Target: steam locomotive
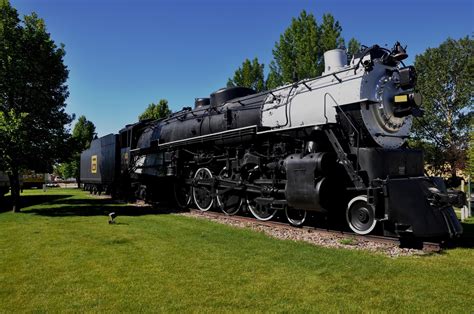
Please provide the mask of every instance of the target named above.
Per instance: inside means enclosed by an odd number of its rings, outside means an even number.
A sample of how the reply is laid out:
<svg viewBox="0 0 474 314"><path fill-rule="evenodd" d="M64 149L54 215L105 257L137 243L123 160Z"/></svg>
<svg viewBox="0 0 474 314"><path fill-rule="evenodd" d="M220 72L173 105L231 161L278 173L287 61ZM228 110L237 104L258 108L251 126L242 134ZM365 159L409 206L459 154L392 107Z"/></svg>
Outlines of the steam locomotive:
<svg viewBox="0 0 474 314"><path fill-rule="evenodd" d="M420 95L415 92L416 76L414 67L404 65L403 61L407 56L405 49L398 43L390 50L374 45L359 52L348 62L346 52L340 48L324 53L325 68L322 76L301 80L261 93L242 87L220 89L206 98L196 98L194 108L186 107L164 119L142 121L125 127L116 134L111 134L93 141L91 147L81 154L81 179L86 189L96 192L107 192L124 197L137 197L153 201L172 194L180 207L194 206L203 211L218 209L231 216L244 209L260 220L271 220L280 210L293 226L302 226L310 212L342 222L357 234L367 234L378 231L390 236L427 238L459 236L462 229L452 207L462 201L462 195L447 190L441 179L424 176L423 153L406 145L413 118L422 114Z"/></svg>

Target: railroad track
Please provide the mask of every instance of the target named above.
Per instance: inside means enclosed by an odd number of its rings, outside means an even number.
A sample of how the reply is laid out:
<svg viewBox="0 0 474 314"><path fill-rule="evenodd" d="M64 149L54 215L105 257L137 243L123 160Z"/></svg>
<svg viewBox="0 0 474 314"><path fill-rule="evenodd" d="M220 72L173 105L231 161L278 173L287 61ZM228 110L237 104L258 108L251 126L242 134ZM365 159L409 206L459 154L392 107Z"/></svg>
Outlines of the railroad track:
<svg viewBox="0 0 474 314"><path fill-rule="evenodd" d="M251 217L240 216L240 215L229 216L222 213L210 211L205 212L195 209L190 209L190 212L196 215L211 218L224 218L231 221L247 223L257 226L262 226L276 228L282 228L290 230L293 229L302 229L310 233L316 233L324 235L334 236L344 238L350 238L362 241L368 241L392 245L404 248L409 248L422 250L426 252L441 252L443 248L442 243L415 241L401 241L397 238L374 235L359 235L351 232L321 228L311 226L293 227L287 223L275 221L261 221Z"/></svg>

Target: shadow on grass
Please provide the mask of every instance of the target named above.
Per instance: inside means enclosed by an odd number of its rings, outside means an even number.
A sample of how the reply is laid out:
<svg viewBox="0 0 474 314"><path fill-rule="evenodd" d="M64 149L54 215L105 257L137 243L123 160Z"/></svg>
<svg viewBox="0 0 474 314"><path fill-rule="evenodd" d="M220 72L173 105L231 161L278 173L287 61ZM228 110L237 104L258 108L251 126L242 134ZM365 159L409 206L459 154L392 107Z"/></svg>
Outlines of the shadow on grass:
<svg viewBox="0 0 474 314"><path fill-rule="evenodd" d="M69 205L54 206L49 208L32 209L23 211L25 213L53 217L78 216L102 216L107 215L112 212L115 212L119 216L136 216L149 215L168 214L172 212L163 209L149 206L121 205L118 205L112 201L107 202L97 202L77 203Z"/></svg>
<svg viewBox="0 0 474 314"><path fill-rule="evenodd" d="M20 200L22 210L32 206L43 204L51 204L58 201L71 197L72 195L63 194L65 195L21 195ZM0 210L0 213L6 212L12 210L12 203L11 196L9 195L2 199Z"/></svg>
<svg viewBox="0 0 474 314"><path fill-rule="evenodd" d="M25 214L32 214L53 217L78 216L104 216L114 211L118 216L133 216L167 214L177 212L173 207L166 204L159 204L159 206L142 205L128 204L120 203L109 198L91 198L75 199L70 197L75 196L71 194L57 195L54 194L50 195L21 195L22 208L21 212ZM0 213L11 210L11 199L7 197Z"/></svg>
<svg viewBox="0 0 474 314"><path fill-rule="evenodd" d="M474 221L471 220L466 222L461 222L461 224L463 228L463 234L458 238L453 239L446 241L445 246L447 248L474 248Z"/></svg>
<svg viewBox="0 0 474 314"><path fill-rule="evenodd" d="M474 223L461 223L463 228L463 233L460 238L454 240L454 246L456 247L469 248L474 248Z"/></svg>
<svg viewBox="0 0 474 314"><path fill-rule="evenodd" d="M474 237L474 223L461 223L463 228L463 234L469 236Z"/></svg>
<svg viewBox="0 0 474 314"><path fill-rule="evenodd" d="M49 204L53 204L59 202L63 202L63 200L73 196L73 195L66 194L62 195L50 195L47 194L43 195L22 195L21 198L22 208L27 208L33 206L44 204L46 205Z"/></svg>

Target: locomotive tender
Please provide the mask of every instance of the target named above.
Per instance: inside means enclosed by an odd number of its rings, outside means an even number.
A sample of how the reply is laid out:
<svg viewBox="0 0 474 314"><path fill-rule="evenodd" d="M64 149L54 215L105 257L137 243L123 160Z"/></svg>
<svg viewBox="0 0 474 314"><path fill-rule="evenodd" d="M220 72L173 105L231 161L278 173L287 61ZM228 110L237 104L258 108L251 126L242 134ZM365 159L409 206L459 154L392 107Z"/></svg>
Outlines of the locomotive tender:
<svg viewBox="0 0 474 314"><path fill-rule="evenodd" d="M98 191L107 190L125 197L132 195L148 200L159 199L171 188L177 204L183 208L193 204L203 212L216 207L231 216L242 210L248 210L259 220L271 220L279 210L284 211L289 222L296 227L304 223L309 212L318 213L343 221L357 234L367 234L379 229L386 235L424 237L455 237L463 231L451 207L462 201L462 196L446 190L441 179L423 176L423 156L421 151L408 148L406 142L414 117L421 114L421 97L414 91L416 76L414 67L404 65L402 61L408 55L398 42L391 51L375 45L360 52L348 63L346 52L340 48L324 53L325 70L322 76L298 81L266 92L256 93L251 89L239 87L218 90L206 98L196 99L194 109L186 107L164 119L153 121L143 121L127 126L117 134L96 140L81 158L81 179L87 189Z"/></svg>

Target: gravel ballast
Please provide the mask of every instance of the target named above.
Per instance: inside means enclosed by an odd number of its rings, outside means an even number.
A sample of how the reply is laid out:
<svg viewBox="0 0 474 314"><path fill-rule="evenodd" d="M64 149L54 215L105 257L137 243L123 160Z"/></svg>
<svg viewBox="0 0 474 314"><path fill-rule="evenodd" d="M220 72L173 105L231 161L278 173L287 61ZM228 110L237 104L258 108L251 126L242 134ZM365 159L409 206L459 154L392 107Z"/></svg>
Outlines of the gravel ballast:
<svg viewBox="0 0 474 314"><path fill-rule="evenodd" d="M260 224L258 220L252 221L242 220L235 216L215 215L210 215L195 211L191 211L177 214L185 216L210 220L218 223L225 224L240 228L249 228L258 231L275 238L284 240L301 241L318 246L330 248L339 248L355 250L361 250L380 253L389 257L395 258L402 256L424 255L428 254L422 250L407 248L401 248L395 244L374 241L357 238L342 234L332 234L320 232L311 229L297 228L290 226L271 226Z"/></svg>

